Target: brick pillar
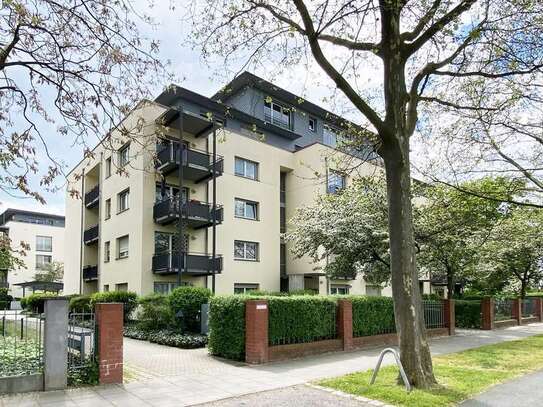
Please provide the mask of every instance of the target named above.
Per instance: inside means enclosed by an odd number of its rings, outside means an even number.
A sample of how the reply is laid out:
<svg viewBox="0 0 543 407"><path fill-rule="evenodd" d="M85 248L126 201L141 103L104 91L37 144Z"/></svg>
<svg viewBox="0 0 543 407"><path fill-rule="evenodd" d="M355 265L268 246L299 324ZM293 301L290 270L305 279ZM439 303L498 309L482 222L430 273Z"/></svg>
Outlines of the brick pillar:
<svg viewBox="0 0 543 407"><path fill-rule="evenodd" d="M95 307L95 312L97 332L97 358L99 366L99 380L100 384L123 383L123 303L98 303Z"/></svg>
<svg viewBox="0 0 543 407"><path fill-rule="evenodd" d="M347 300L341 299L338 300L337 321L337 329L338 337L343 340L343 348L345 351L353 349L353 331L352 308L352 303Z"/></svg>
<svg viewBox="0 0 543 407"><path fill-rule="evenodd" d="M245 342L245 362L255 364L268 362L268 304L267 300L250 300L245 302L245 321L246 325Z"/></svg>
<svg viewBox="0 0 543 407"><path fill-rule="evenodd" d="M486 297L481 300L481 329L486 330L490 330L494 329L494 299L490 297Z"/></svg>
<svg viewBox="0 0 543 407"><path fill-rule="evenodd" d="M543 303L542 298L539 297L534 299L535 305L535 315L538 319L539 322L543 322Z"/></svg>
<svg viewBox="0 0 543 407"><path fill-rule="evenodd" d="M512 317L517 320L518 325L522 325L522 300L519 298L517 298L513 300L512 308Z"/></svg>
<svg viewBox="0 0 543 407"><path fill-rule="evenodd" d="M455 333L455 300L453 299L445 299L444 302L444 319L445 325L448 329L449 335L454 335Z"/></svg>

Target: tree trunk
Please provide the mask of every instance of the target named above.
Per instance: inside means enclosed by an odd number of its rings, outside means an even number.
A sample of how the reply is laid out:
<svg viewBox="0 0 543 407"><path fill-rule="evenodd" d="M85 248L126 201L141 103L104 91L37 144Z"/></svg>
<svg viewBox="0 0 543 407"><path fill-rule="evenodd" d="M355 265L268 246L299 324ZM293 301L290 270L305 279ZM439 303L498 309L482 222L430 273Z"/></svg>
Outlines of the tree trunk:
<svg viewBox="0 0 543 407"><path fill-rule="evenodd" d="M380 0L382 39L382 53L384 72L384 93L386 113L385 123L387 131L379 136L383 142L379 152L385 162L386 171L390 245L390 268L396 327L399 339L401 361L411 384L418 388L428 388L436 383L433 371L430 349L427 341L421 295L418 282L418 274L416 269L411 197L411 181L409 151L409 134L406 121L406 108L408 100L405 77L405 60L402 54L402 42L400 36L400 25L401 3Z"/></svg>
<svg viewBox="0 0 543 407"><path fill-rule="evenodd" d="M390 267L396 326L399 338L401 360L409 380L412 385L419 388L426 388L436 383L433 371L430 351L426 336L422 305L422 300L418 282L418 274L416 269L412 218L411 195L409 163L399 158L395 160L385 160L386 171L389 220L391 263Z"/></svg>

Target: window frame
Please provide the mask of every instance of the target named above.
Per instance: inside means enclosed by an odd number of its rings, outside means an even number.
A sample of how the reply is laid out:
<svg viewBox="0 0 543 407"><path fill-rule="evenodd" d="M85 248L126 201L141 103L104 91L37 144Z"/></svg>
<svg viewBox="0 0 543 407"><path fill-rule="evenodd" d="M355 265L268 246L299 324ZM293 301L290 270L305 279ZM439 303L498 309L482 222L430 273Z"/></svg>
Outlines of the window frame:
<svg viewBox="0 0 543 407"><path fill-rule="evenodd" d="M109 198L105 200L105 205L104 209L105 215L105 220L107 220L111 218L111 198Z"/></svg>
<svg viewBox="0 0 543 407"><path fill-rule="evenodd" d="M38 235L36 235L36 251L41 252L50 253L53 251L52 248L52 236ZM49 244L49 249L45 249L39 248L38 242L39 238L44 238L49 239L50 245Z"/></svg>
<svg viewBox="0 0 543 407"><path fill-rule="evenodd" d="M122 168L126 166L130 161L130 142L126 142L123 146L119 148L117 152L118 156L118 162L119 168Z"/></svg>
<svg viewBox="0 0 543 407"><path fill-rule="evenodd" d="M351 286L346 285L336 284L332 284L330 287L330 294L333 295L349 295L350 287ZM345 292L339 292L339 290L343 290ZM336 290L335 291L335 292L332 291Z"/></svg>
<svg viewBox="0 0 543 407"><path fill-rule="evenodd" d="M110 262L111 258L111 242L109 241L105 241L104 244L104 263L106 263Z"/></svg>
<svg viewBox="0 0 543 407"><path fill-rule="evenodd" d="M131 208L130 207L130 188L127 188L117 194L117 214L119 214L126 211ZM122 209L121 206L122 202L122 198L123 196L127 196L126 203L126 208Z"/></svg>
<svg viewBox="0 0 543 407"><path fill-rule="evenodd" d="M309 116L308 123L308 127L309 131L313 133L317 133L317 124L318 122L316 118L312 116ZM313 122L313 125L310 124Z"/></svg>
<svg viewBox="0 0 543 407"><path fill-rule="evenodd" d="M341 130L327 124L326 123L323 127L323 144L329 147L336 149L339 142L341 142ZM336 137L335 138L334 142L332 143L327 142L327 136L328 134L332 134Z"/></svg>
<svg viewBox="0 0 543 407"><path fill-rule="evenodd" d="M238 240L234 240L234 254L233 256L234 260L238 261L242 261L259 262L260 260L260 246L259 242L250 241ZM255 258L248 258L247 255L247 245L250 244L254 244L255 246ZM243 248L244 257L237 257L236 252L236 244L240 244L238 243L242 243L244 247Z"/></svg>
<svg viewBox="0 0 543 407"><path fill-rule="evenodd" d="M129 234L118 237L116 240L116 260L124 259L129 257ZM126 252L121 252L121 240L123 239L126 238L127 242ZM123 256L122 253L127 253Z"/></svg>
<svg viewBox="0 0 543 407"><path fill-rule="evenodd" d="M339 193L346 188L347 184L347 182L346 175L340 172L332 170L329 170L328 173L326 183L326 190L327 194L337 194ZM334 183L335 189L332 190L331 187L332 185L330 181L334 179L338 179L342 180L342 185L338 188Z"/></svg>
<svg viewBox="0 0 543 407"><path fill-rule="evenodd" d="M293 130L293 112L292 108L283 103L275 101L273 98L271 101L265 100L269 98L267 97L264 101L264 121L271 124L284 129ZM288 122L287 126L282 124L282 120L278 118L274 122L274 112L277 112L280 116L285 115L286 111L288 114ZM278 107L281 111L275 111L274 106ZM270 113L267 113L268 108ZM268 120L268 115L269 117L270 120Z"/></svg>
<svg viewBox="0 0 543 407"><path fill-rule="evenodd" d="M244 157L235 156L234 159L234 175L239 177L256 181L259 181L259 175L260 173L259 168L259 164L258 162L243 158ZM247 163L255 165L254 166L255 170L254 172L255 174L254 178L247 175ZM237 170L237 165L238 160L243 162L243 170L244 168L243 174L238 173Z"/></svg>
<svg viewBox="0 0 543 407"><path fill-rule="evenodd" d="M257 221L259 221L260 210L259 209L259 202L254 201L236 197L235 199L234 197L234 217L236 218ZM246 215L247 213L247 206L249 205L254 205L254 218ZM239 215L238 216L237 210L238 206L238 201L244 204L244 212L243 216Z"/></svg>
<svg viewBox="0 0 543 407"><path fill-rule="evenodd" d="M111 173L112 167L112 158L110 155L109 157L105 159L105 179L107 179L113 174Z"/></svg>
<svg viewBox="0 0 543 407"><path fill-rule="evenodd" d="M36 254L35 257L35 269L38 270L43 271L48 270L46 266L48 264L52 264L53 262L53 260L52 255ZM50 260L49 262L39 263L38 260L39 257L45 258L49 258Z"/></svg>
<svg viewBox="0 0 543 407"><path fill-rule="evenodd" d="M246 294L251 291L255 291L259 290L260 286L258 283L234 283L233 294L236 295L242 295ZM240 292L236 292L236 290L243 290Z"/></svg>

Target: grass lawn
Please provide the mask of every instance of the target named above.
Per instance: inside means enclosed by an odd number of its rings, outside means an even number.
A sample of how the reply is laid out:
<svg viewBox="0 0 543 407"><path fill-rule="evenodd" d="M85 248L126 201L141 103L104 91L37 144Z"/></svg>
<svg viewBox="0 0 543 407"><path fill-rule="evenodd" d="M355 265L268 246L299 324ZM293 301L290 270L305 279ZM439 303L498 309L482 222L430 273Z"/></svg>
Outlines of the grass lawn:
<svg viewBox="0 0 543 407"><path fill-rule="evenodd" d="M472 396L482 392L492 386L533 371L543 368L543 336L534 336L522 340L510 341L468 350L457 353L434 357L434 371L439 385L429 390L414 390L409 394L405 392L405 386L397 384L398 369L394 366L383 367L380 371L375 385L369 386L372 370L319 381L319 385L336 389L344 392L362 396L400 406L432 407L453 405Z"/></svg>

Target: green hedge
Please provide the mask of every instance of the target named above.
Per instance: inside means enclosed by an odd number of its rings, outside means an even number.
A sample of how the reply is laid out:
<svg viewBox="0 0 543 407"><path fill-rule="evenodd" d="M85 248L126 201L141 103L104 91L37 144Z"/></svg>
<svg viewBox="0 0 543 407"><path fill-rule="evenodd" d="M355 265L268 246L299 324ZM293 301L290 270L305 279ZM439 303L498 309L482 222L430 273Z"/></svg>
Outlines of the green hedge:
<svg viewBox="0 0 543 407"><path fill-rule="evenodd" d="M334 338L336 337L336 324L337 304L336 299L331 297L302 295L303 296L275 297L267 297L269 308L269 341L271 345L277 345L295 343L302 343Z"/></svg>
<svg viewBox="0 0 543 407"><path fill-rule="evenodd" d="M24 298L24 308L37 313L44 313L44 303L46 299L59 297L57 294L45 293L36 293ZM21 306L23 303L21 301Z"/></svg>
<svg viewBox="0 0 543 407"><path fill-rule="evenodd" d="M69 310L72 312L89 312L92 310L91 303L91 297L87 295L81 295L79 296L75 296L70 299L69 306Z"/></svg>
<svg viewBox="0 0 543 407"><path fill-rule="evenodd" d="M199 314L201 309L201 305L208 303L212 293L209 289L201 287L183 286L173 290L169 296L169 302L172 310L178 321L177 314L181 311L183 315L182 322L182 328L192 332L200 332L199 319Z"/></svg>
<svg viewBox="0 0 543 407"><path fill-rule="evenodd" d="M129 320L131 315L137 306L137 295L135 292L121 291L109 291L107 292L98 292L91 295L91 299L90 304L94 308L95 304L100 303L124 303L123 312L123 316L125 322Z"/></svg>
<svg viewBox="0 0 543 407"><path fill-rule="evenodd" d="M455 300L455 323L456 327L462 328L466 328L481 329L481 301L477 300Z"/></svg>
<svg viewBox="0 0 543 407"><path fill-rule="evenodd" d="M245 352L245 301L255 298L242 295L232 295L230 296L219 296L211 297L210 301L209 318L209 338L208 347L211 354L229 359L238 360L244 360Z"/></svg>
<svg viewBox="0 0 543 407"><path fill-rule="evenodd" d="M388 297L366 296L348 296L343 298L352 301L353 323L353 336L356 337L376 335L395 332L395 326L393 302L392 298Z"/></svg>
<svg viewBox="0 0 543 407"><path fill-rule="evenodd" d="M137 319L139 328L148 331L153 331L171 328L175 325L174 313L171 309L168 296L161 294L152 294L138 298L139 310Z"/></svg>

